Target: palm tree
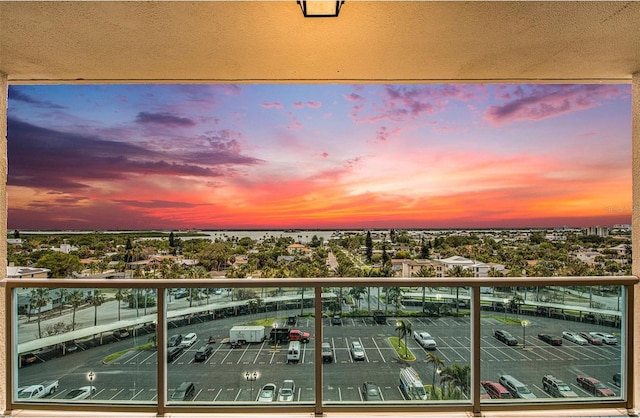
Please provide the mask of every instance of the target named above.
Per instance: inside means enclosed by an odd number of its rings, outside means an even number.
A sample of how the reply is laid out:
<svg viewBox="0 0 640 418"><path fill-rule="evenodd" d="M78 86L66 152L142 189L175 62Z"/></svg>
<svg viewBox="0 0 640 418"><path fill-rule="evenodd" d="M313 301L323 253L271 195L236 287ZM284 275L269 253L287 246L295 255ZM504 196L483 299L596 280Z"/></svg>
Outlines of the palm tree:
<svg viewBox="0 0 640 418"><path fill-rule="evenodd" d="M389 287L391 288L387 288L386 299L390 300L394 305L395 307L396 315L399 311L403 293L401 288L399 287Z"/></svg>
<svg viewBox="0 0 640 418"><path fill-rule="evenodd" d="M448 275L451 277L473 277L474 273L470 269L466 269L460 265L456 265L449 271ZM459 313L459 287L456 287L456 312Z"/></svg>
<svg viewBox="0 0 640 418"><path fill-rule="evenodd" d="M459 389L464 395L468 397L470 392L470 365L459 366L458 364L455 364L450 367L446 367L441 370L440 377L440 382L443 384L447 383L449 385Z"/></svg>
<svg viewBox="0 0 640 418"><path fill-rule="evenodd" d="M431 265L427 265L429 266L422 266L419 271L414 275L417 277L434 277L436 276L434 267ZM424 285L422 288L422 309L423 313L425 310L426 292L426 288Z"/></svg>
<svg viewBox="0 0 640 418"><path fill-rule="evenodd" d="M29 309L37 308L38 338L42 338L41 327L41 309L45 306L50 303L51 299L49 295L49 288L36 288L31 291Z"/></svg>
<svg viewBox="0 0 640 418"><path fill-rule="evenodd" d="M407 336L412 333L412 326L409 321L399 320L396 325L395 330L398 331L398 335L399 341L404 338L405 351L404 356L406 358L408 357ZM398 346L400 345L398 342Z"/></svg>
<svg viewBox="0 0 640 418"><path fill-rule="evenodd" d="M127 299L130 292L126 289L119 288L115 294L115 298L118 302L118 321L122 320L121 319L121 302Z"/></svg>
<svg viewBox="0 0 640 418"><path fill-rule="evenodd" d="M431 364L433 365L432 386L435 386L435 378L436 374L438 371L444 364L443 360L436 355L436 354L432 352L428 352L426 355L426 362L427 364Z"/></svg>
<svg viewBox="0 0 640 418"><path fill-rule="evenodd" d="M95 289L92 296L90 298L90 302L94 307L94 326L97 326L97 311L98 307L102 305L105 301L105 296L100 289Z"/></svg>
<svg viewBox="0 0 640 418"><path fill-rule="evenodd" d="M367 293L367 291L365 287L352 287L349 292L349 293L353 298L356 302L356 311L359 311L359 306L362 295Z"/></svg>
<svg viewBox="0 0 640 418"><path fill-rule="evenodd" d="M68 301L72 308L72 331L75 330L75 324L76 326L75 320L77 308L83 303L84 299L83 293L78 290L74 290L69 293L68 297Z"/></svg>
<svg viewBox="0 0 640 418"><path fill-rule="evenodd" d="M60 307L60 316L62 316L62 313L64 305L64 301L66 293L66 289L62 288L58 290L59 301Z"/></svg>

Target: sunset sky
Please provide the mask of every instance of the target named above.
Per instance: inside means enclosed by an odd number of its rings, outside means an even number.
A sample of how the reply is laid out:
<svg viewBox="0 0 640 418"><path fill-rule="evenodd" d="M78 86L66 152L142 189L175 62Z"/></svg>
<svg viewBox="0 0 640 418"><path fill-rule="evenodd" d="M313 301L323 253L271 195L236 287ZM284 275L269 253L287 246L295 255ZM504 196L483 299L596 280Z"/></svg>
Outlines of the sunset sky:
<svg viewBox="0 0 640 418"><path fill-rule="evenodd" d="M8 117L9 204L8 229L231 229L448 228L579 227L631 223L631 90L629 85L132 85L10 86Z"/></svg>

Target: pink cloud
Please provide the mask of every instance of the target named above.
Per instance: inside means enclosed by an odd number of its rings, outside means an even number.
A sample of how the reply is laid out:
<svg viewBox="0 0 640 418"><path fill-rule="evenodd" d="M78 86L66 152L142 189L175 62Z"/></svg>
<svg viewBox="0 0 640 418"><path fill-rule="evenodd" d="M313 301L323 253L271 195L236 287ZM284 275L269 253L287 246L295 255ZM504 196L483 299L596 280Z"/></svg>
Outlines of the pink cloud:
<svg viewBox="0 0 640 418"><path fill-rule="evenodd" d="M498 97L511 100L502 105L490 106L483 117L495 126L520 121L535 121L554 117L576 111L584 110L598 106L604 101L615 98L622 93L619 87L615 85L540 85L532 88L531 92L525 95L521 86L517 86L511 91L507 88L500 88Z"/></svg>
<svg viewBox="0 0 640 418"><path fill-rule="evenodd" d="M322 106L322 102L318 101L315 102L309 101L308 100L307 105L308 107L314 109L320 108Z"/></svg>
<svg viewBox="0 0 640 418"><path fill-rule="evenodd" d="M261 107L269 109L271 108L282 109L283 107L281 103L277 102L273 102L271 103L262 103Z"/></svg>

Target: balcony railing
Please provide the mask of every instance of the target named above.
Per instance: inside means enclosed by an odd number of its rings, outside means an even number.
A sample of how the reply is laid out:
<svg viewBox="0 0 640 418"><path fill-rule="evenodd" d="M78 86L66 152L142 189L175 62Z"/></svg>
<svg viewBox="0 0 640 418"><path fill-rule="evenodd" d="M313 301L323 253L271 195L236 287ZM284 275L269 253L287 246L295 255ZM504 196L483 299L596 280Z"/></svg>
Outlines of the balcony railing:
<svg viewBox="0 0 640 418"><path fill-rule="evenodd" d="M157 280L5 279L6 362L6 410L94 411L171 413L188 412L309 412L317 414L336 412L463 412L630 408L633 394L633 292L637 277L587 277L537 278L381 278L227 279ZM490 382L508 386L508 376L524 384L524 396L515 387L506 387L505 399L497 399ZM594 333L612 334L617 341L595 345L578 337L581 332L590 340ZM167 345L172 336L196 333L194 344L184 342L179 350ZM291 385L291 394L278 390ZM288 341L302 339L300 347ZM274 394L268 392L270 382L275 386ZM508 339L496 331L507 331Z"/></svg>

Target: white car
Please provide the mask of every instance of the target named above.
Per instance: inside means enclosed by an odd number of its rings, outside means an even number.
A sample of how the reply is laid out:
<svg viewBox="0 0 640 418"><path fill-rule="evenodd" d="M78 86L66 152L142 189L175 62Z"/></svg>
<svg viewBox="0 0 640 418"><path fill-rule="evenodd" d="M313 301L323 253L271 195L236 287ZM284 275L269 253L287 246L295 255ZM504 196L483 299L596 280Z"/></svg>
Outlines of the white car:
<svg viewBox="0 0 640 418"><path fill-rule="evenodd" d="M618 339L614 336L612 334L601 332L590 332L589 334L595 337L600 338L606 344L610 345L614 345L618 343Z"/></svg>
<svg viewBox="0 0 640 418"><path fill-rule="evenodd" d="M264 385L260 391L258 397L258 402L272 402L275 400L276 394L276 385L272 383L267 383L269 384Z"/></svg>
<svg viewBox="0 0 640 418"><path fill-rule="evenodd" d="M433 338L428 332L421 332L415 331L414 334L414 339L424 348L430 350L435 350L437 347L436 341Z"/></svg>
<svg viewBox="0 0 640 418"><path fill-rule="evenodd" d="M567 340L580 345L587 345L588 341L577 333L573 332L565 331L566 332L562 332L562 337Z"/></svg>
<svg viewBox="0 0 640 418"><path fill-rule="evenodd" d="M180 346L184 348L188 348L192 346L197 341L197 337L196 333L188 333L182 340L180 344Z"/></svg>
<svg viewBox="0 0 640 418"><path fill-rule="evenodd" d="M65 394L64 399L69 400L79 400L86 399L95 394L96 390L95 386L84 386L77 389L72 390Z"/></svg>

